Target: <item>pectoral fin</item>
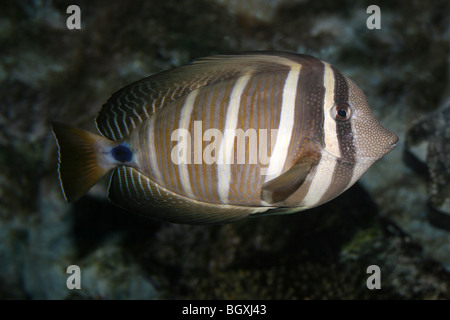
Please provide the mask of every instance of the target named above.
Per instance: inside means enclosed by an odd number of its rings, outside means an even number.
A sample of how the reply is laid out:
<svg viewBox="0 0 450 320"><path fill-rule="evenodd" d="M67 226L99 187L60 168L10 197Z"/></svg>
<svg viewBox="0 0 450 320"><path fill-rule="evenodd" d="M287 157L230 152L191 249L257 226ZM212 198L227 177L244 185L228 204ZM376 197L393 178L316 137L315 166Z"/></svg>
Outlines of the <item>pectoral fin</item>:
<svg viewBox="0 0 450 320"><path fill-rule="evenodd" d="M294 193L303 183L311 170L318 162L318 159L313 157L306 157L308 158L303 158L297 162L287 171L281 175L263 184L261 194L263 200L268 203L273 204L284 200Z"/></svg>

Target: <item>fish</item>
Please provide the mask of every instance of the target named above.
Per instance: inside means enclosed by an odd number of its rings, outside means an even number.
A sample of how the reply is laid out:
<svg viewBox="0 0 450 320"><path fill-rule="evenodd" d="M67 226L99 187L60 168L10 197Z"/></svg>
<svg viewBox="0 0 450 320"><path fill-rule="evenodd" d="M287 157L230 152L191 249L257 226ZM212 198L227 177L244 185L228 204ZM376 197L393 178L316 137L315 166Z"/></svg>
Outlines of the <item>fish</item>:
<svg viewBox="0 0 450 320"><path fill-rule="evenodd" d="M107 197L112 203L122 208L156 220L188 224L223 224L251 217L298 212L315 207L330 201L352 186L370 166L396 147L399 138L379 122L370 108L364 94L355 83L330 64L312 56L286 52L269 52L262 51L212 56L197 59L183 66L155 74L130 84L114 93L102 107L96 119L96 124L100 135L59 122L53 122L52 127L58 148L58 172L64 198L71 203L81 197L105 175L111 171Z"/></svg>

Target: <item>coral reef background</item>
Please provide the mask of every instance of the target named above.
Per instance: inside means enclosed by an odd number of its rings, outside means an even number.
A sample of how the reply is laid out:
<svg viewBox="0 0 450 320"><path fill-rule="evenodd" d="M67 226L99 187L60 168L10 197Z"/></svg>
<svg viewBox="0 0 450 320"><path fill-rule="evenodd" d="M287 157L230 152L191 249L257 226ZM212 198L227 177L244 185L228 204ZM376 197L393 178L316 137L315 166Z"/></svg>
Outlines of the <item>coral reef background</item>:
<svg viewBox="0 0 450 320"><path fill-rule="evenodd" d="M413 299L450 299L450 216L448 187L450 178L448 117L438 116L450 108L450 3L446 0L377 3L381 10L381 30L369 30L366 26L368 1L251 0L247 1L219 0L84 1L4 0L0 5L0 298L9 299ZM74 205L65 203L58 184L56 147L49 122L56 120L96 131L93 119L111 93L131 82L202 56L249 50L277 50L311 54L334 65L363 89L377 118L400 137L399 146L371 168L357 184L338 198L321 207L298 214L259 218L220 226L190 226L151 221L114 207L105 199L107 179ZM68 30L66 8L73 3L81 8L81 30ZM381 272L381 290L369 290L366 285L368 265L379 265ZM81 290L68 290L66 268L74 264L81 268ZM421 134L421 122L427 126L427 135ZM431 147L422 147L425 140Z"/></svg>

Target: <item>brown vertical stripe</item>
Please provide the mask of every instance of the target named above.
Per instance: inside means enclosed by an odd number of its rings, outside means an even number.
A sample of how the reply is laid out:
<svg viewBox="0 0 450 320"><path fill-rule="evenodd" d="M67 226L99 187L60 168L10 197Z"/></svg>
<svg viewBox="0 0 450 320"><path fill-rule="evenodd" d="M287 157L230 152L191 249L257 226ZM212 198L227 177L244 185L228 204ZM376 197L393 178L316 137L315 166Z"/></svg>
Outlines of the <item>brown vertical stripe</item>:
<svg viewBox="0 0 450 320"><path fill-rule="evenodd" d="M289 157L286 162L285 170L290 169L296 162L305 157L313 156L320 159L320 142L324 147L324 132L323 128L324 122L324 99L325 89L323 81L324 77L324 66L321 61L312 57L305 57L302 61L302 69L297 88L297 95L296 102L294 131L289 149ZM288 205L300 204L307 194L316 171L316 167L313 167L310 175L312 178L306 180L287 202Z"/></svg>
<svg viewBox="0 0 450 320"><path fill-rule="evenodd" d="M352 177L354 168L356 163L356 153L353 138L352 126L350 121L342 121L336 120L336 133L337 135L342 159L338 159L335 168L331 184L326 192L322 197L321 201L325 201L327 199L332 199L338 195L346 188ZM334 102L348 102L349 94L349 87L345 78L336 68L332 67L335 79L335 89Z"/></svg>

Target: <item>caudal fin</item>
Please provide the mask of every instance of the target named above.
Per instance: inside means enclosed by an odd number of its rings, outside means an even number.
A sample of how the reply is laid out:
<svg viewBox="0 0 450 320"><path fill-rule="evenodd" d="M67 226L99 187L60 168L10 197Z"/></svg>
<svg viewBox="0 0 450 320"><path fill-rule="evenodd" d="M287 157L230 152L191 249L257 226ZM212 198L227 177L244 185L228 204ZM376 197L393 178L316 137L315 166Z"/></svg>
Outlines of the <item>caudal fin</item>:
<svg viewBox="0 0 450 320"><path fill-rule="evenodd" d="M100 145L111 145L112 142L100 136L87 131L59 123L53 122L52 127L58 146L59 154L59 165L58 167L59 177L64 196L67 201L75 201L83 195L103 176L112 168L104 166L99 166L98 155Z"/></svg>

